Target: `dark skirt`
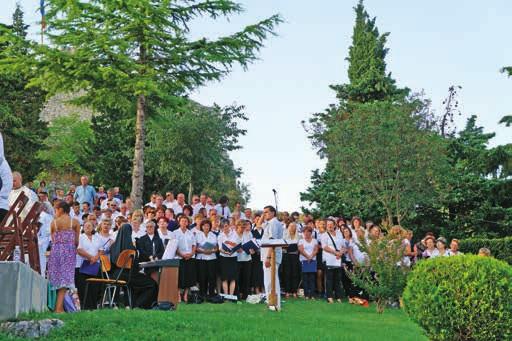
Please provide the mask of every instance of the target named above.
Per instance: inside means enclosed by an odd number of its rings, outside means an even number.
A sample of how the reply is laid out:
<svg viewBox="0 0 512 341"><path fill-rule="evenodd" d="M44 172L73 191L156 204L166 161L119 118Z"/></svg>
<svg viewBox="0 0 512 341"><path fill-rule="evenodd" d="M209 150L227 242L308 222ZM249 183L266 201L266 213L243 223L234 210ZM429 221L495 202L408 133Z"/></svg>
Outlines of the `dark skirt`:
<svg viewBox="0 0 512 341"><path fill-rule="evenodd" d="M251 287L256 288L263 288L264 284L263 277L263 265L260 256L260 254L255 254L253 255L252 256L252 262Z"/></svg>
<svg viewBox="0 0 512 341"><path fill-rule="evenodd" d="M322 253L323 251L320 247L316 256L317 264L317 270L325 270L324 267Z"/></svg>
<svg viewBox="0 0 512 341"><path fill-rule="evenodd" d="M237 257L220 257L220 266L221 280L226 281L232 281L236 280L237 276Z"/></svg>
<svg viewBox="0 0 512 341"><path fill-rule="evenodd" d="M189 288L195 285L197 281L196 276L196 268L195 259L192 258L188 260L180 259L179 270L179 274L178 287L181 289Z"/></svg>

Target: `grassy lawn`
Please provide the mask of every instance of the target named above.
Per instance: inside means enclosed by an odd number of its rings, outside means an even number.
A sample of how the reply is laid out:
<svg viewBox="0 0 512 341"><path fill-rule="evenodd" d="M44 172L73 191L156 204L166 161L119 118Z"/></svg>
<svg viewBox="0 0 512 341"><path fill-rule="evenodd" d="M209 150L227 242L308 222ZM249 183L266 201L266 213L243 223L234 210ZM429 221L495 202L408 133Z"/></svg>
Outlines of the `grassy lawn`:
<svg viewBox="0 0 512 341"><path fill-rule="evenodd" d="M351 305L347 303L329 305L323 301L309 302L290 300L283 304L283 310L278 313L267 311L264 305L226 303L218 305L207 304L195 305L180 305L178 311L172 312L134 310L106 310L57 315L47 313L29 316L31 318L57 317L65 321L65 325L62 329L53 331L48 339L55 340L164 340L174 339L202 340L219 339L230 340L263 339L272 340L276 339L339 340L427 340L419 326L410 321L403 311L394 309L387 310L381 315L377 314L374 307L366 308ZM8 339L5 335L0 334L0 339Z"/></svg>

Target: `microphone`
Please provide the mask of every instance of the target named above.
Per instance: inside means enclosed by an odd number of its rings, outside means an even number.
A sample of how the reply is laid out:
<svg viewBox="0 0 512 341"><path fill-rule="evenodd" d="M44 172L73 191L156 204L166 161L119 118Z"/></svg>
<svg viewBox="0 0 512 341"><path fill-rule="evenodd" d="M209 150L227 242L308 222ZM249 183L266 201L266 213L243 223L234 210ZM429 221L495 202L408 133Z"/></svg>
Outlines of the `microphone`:
<svg viewBox="0 0 512 341"><path fill-rule="evenodd" d="M275 194L277 191L274 189L272 189L273 193Z"/></svg>

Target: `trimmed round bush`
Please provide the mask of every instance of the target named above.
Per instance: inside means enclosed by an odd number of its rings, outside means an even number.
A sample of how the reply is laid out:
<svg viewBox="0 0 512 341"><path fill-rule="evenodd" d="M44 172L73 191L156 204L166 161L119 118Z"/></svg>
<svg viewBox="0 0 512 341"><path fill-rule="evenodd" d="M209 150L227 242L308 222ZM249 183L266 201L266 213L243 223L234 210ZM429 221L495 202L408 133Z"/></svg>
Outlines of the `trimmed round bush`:
<svg viewBox="0 0 512 341"><path fill-rule="evenodd" d="M512 340L512 267L506 263L490 257L482 257L471 255L450 257L440 257L419 262L409 276L403 299L406 313L422 327L431 340Z"/></svg>

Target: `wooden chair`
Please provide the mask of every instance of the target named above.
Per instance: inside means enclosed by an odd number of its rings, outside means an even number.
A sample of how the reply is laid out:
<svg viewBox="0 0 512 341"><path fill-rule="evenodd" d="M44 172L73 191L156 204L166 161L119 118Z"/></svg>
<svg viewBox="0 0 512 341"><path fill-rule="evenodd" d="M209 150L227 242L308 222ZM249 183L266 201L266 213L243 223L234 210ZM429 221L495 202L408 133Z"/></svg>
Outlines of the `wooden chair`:
<svg viewBox="0 0 512 341"><path fill-rule="evenodd" d="M102 297L102 301L101 305L102 307L106 305L105 301L108 293L108 304L111 309L113 306L117 288L125 288L128 296L129 307L132 308L132 301L131 290L129 286L131 277L131 270L135 256L135 250L123 250L115 263L118 270L115 278L111 278L109 274L111 271L111 263L108 255L100 255L100 259L102 272L102 278L90 278L86 279L86 286L84 298L85 302L87 300L88 288L90 283L97 283L105 285L105 289ZM128 271L128 280L119 279L125 271Z"/></svg>

